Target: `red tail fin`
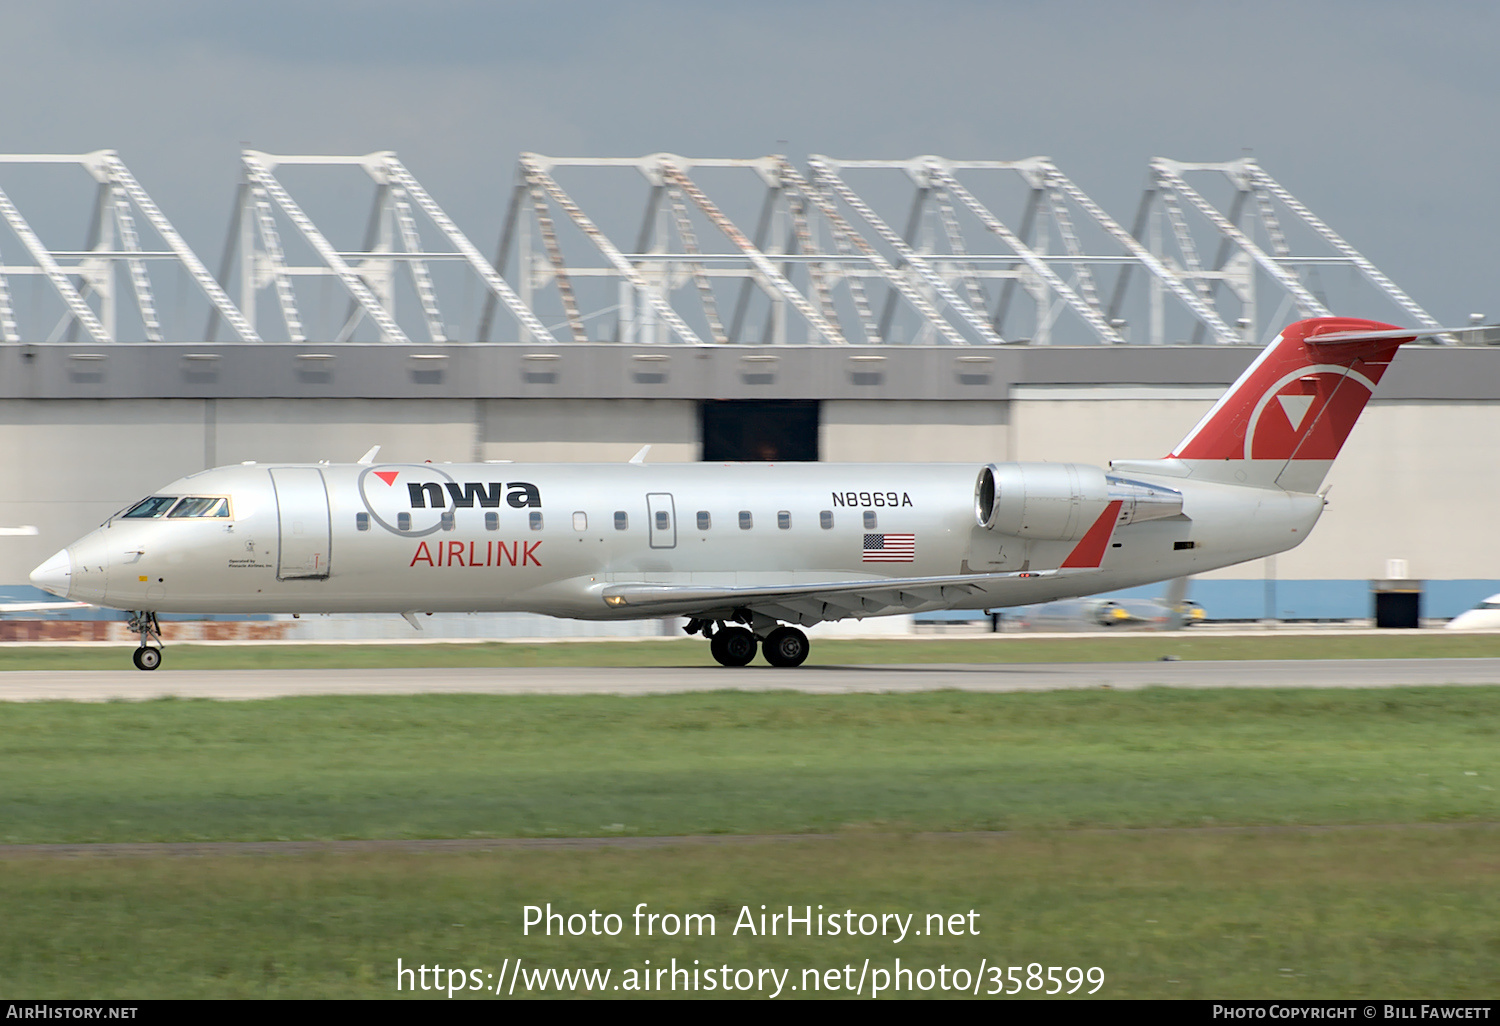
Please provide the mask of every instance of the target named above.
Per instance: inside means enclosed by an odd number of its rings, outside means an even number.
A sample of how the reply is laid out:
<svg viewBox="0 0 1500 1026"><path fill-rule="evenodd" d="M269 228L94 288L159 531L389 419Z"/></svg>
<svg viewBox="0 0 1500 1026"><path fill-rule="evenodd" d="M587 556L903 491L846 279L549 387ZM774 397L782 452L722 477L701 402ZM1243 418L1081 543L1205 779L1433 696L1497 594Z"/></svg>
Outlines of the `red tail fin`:
<svg viewBox="0 0 1500 1026"><path fill-rule="evenodd" d="M1420 334L1378 322L1348 318L1319 318L1292 323L1247 369L1223 397L1169 455L1194 465L1194 476L1220 477L1228 470L1234 480L1257 484L1276 484L1295 491L1314 491L1342 446L1399 346Z"/></svg>

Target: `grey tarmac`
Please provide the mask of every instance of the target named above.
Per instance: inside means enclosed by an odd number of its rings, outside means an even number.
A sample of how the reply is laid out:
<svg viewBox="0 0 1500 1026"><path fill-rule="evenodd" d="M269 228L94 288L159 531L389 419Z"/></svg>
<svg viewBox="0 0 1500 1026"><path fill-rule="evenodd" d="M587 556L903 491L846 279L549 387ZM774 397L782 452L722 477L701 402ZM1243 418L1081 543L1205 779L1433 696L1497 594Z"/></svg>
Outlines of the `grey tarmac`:
<svg viewBox="0 0 1500 1026"><path fill-rule="evenodd" d="M643 695L718 690L768 691L785 690L819 694L906 692L952 689L984 693L1099 688L1135 689L1152 686L1199 688L1305 687L1381 687L1500 684L1500 658L1464 659L1169 661L1157 662L804 666L796 669L699 667L641 668L596 667L154 671L19 671L0 674L0 701L64 700L69 701L146 700L165 697L240 700L316 695L437 694L592 694Z"/></svg>

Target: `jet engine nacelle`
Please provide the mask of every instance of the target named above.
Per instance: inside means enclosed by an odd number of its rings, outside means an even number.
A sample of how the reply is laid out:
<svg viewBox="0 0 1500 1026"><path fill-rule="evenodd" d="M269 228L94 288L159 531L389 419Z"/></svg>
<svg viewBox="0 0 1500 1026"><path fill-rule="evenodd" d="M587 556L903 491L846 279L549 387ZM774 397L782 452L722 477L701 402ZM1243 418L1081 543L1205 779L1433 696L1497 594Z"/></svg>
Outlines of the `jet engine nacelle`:
<svg viewBox="0 0 1500 1026"><path fill-rule="evenodd" d="M1091 465L1043 463L986 464L979 473L975 491L975 516L979 526L1008 535L1047 540L1070 541L1081 538L1104 511L1110 501L1109 483L1103 470Z"/></svg>

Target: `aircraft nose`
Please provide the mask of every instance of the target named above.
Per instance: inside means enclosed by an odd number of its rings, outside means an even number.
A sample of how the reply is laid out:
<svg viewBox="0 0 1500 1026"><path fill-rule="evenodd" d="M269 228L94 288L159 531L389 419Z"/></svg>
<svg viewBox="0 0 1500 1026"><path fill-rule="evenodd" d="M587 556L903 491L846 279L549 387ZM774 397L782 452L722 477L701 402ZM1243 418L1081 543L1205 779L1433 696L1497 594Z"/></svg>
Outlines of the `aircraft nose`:
<svg viewBox="0 0 1500 1026"><path fill-rule="evenodd" d="M33 585L57 596L67 599L72 580L72 563L68 550L62 549L30 573L30 580Z"/></svg>

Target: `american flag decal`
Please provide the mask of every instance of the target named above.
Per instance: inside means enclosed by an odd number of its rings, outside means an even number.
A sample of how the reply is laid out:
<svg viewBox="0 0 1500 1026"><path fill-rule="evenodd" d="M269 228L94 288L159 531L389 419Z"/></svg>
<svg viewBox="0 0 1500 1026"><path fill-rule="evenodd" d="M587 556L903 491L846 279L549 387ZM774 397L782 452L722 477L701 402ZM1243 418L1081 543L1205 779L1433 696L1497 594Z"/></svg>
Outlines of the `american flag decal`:
<svg viewBox="0 0 1500 1026"><path fill-rule="evenodd" d="M866 533L863 541L862 558L864 562L910 562L914 561L915 545L915 534Z"/></svg>

